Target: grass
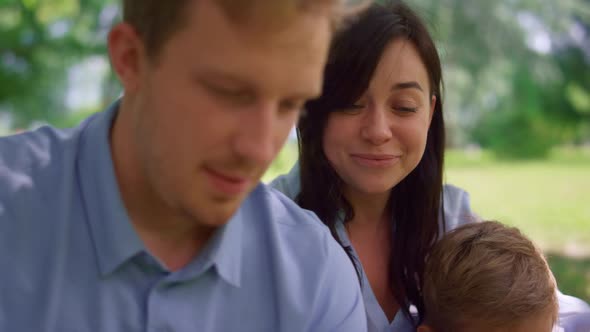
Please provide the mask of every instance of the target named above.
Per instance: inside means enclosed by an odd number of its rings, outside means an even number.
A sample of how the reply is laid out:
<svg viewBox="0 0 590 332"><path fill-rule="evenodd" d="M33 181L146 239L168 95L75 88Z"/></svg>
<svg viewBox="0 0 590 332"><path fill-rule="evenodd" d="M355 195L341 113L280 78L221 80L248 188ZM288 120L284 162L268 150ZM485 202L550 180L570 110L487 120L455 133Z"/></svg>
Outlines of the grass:
<svg viewBox="0 0 590 332"><path fill-rule="evenodd" d="M520 162L497 161L488 153L468 153L457 151L449 151L446 163L446 181L462 187L470 193L473 210L485 219L494 219L519 228L547 253L553 271L563 292L590 301L590 151L577 149L558 149L547 160Z"/></svg>
<svg viewBox="0 0 590 332"><path fill-rule="evenodd" d="M590 258L582 258L570 257L559 253L549 252L546 255L552 270L558 283L558 286L563 293L575 296L584 300L590 304Z"/></svg>
<svg viewBox="0 0 590 332"><path fill-rule="evenodd" d="M590 149L563 148L554 151L548 159L535 161L499 161L485 151L463 151L451 150L447 151L445 178L447 182L463 188L470 193L473 210L483 218L496 220L518 227L548 254L549 262L563 292L590 301ZM296 144L289 144L283 150L263 179L267 182L275 177L288 171L295 161L297 155Z"/></svg>
<svg viewBox="0 0 590 332"><path fill-rule="evenodd" d="M516 162L489 161L483 154L480 164L466 161L464 156L456 157L457 151L449 154L446 167L446 181L461 187L469 192L473 209L485 219L494 219L520 228L546 250L561 252L571 255L590 255L590 158L586 161L578 156L575 162L562 160L556 156L544 161Z"/></svg>

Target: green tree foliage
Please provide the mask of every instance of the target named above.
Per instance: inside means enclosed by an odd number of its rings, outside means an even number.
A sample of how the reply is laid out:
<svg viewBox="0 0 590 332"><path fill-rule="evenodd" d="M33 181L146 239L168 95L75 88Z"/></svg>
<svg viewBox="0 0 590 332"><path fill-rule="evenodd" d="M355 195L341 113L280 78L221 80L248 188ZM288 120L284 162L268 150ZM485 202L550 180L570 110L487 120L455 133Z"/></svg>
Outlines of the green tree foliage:
<svg viewBox="0 0 590 332"><path fill-rule="evenodd" d="M64 116L65 107L64 102L68 68L91 55L105 55L105 40L106 32L111 24L105 12L113 1L95 0L0 0L0 108L12 112L15 127L26 126L35 120L50 121Z"/></svg>
<svg viewBox="0 0 590 332"><path fill-rule="evenodd" d="M406 0L428 23L440 49L443 61L446 82L445 95L446 115L451 145L459 146L474 142L493 149L499 155L517 157L544 156L553 145L565 142L588 142L590 136L590 0L503 0L499 1L477 0ZM114 19L119 0L0 0L0 111L9 111L13 116L13 127L25 127L35 120L70 123L79 117L68 115L64 104L69 69L90 56L99 55L106 59L106 34ZM103 100L112 100L120 91L112 75L103 82ZM545 38L545 49L535 49L534 39Z"/></svg>
<svg viewBox="0 0 590 332"><path fill-rule="evenodd" d="M440 48L445 72L446 87L445 91L447 123L450 129L450 142L456 146L474 141L495 151L498 155L512 158L519 157L524 158L544 156L553 145L568 141L580 142L590 140L590 111L590 72L590 0L551 1L521 0L488 1L484 0L464 1L460 0L410 0L409 2L428 22Z"/></svg>
<svg viewBox="0 0 590 332"><path fill-rule="evenodd" d="M555 144L567 142L581 143L590 138L587 127L590 122L590 68L588 56L580 48L568 47L555 52L551 58L558 76L553 78L545 78L535 73L535 69L524 64L513 73L511 84L511 96L503 100L496 108L483 114L472 131L472 138L479 143L492 149L499 156L509 158L545 158Z"/></svg>

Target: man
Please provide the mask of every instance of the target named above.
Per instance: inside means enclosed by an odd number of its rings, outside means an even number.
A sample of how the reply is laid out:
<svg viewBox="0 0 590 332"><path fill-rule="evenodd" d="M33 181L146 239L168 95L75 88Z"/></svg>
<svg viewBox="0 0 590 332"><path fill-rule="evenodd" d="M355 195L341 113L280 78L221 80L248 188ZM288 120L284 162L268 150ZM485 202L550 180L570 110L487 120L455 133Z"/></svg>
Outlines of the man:
<svg viewBox="0 0 590 332"><path fill-rule="evenodd" d="M358 281L352 264L315 216L300 209L289 200L258 182L286 139L305 101L319 94L335 6L326 0L269 0L265 1L207 0L164 1L158 0L123 0L124 21L113 28L107 42L112 65L124 88L124 96L115 105L71 130L44 129L0 139L0 331L355 331L364 331L366 323Z"/></svg>

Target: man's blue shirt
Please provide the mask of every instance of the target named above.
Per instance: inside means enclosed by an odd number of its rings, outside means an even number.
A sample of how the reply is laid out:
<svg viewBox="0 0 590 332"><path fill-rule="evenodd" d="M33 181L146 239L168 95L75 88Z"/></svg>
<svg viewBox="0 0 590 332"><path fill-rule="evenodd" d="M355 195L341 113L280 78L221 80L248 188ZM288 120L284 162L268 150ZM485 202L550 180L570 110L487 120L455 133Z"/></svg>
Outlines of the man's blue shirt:
<svg viewBox="0 0 590 332"><path fill-rule="evenodd" d="M183 269L171 272L150 254L132 226L119 193L109 143L109 132L119 106L115 105L107 111L95 115L74 129L59 130L48 127L0 139L0 331L107 331L111 332L154 331L294 331L366 331L365 311L357 277L351 262L329 232L312 213L301 209L286 197L261 184L249 196L227 225L220 228L196 258Z"/></svg>

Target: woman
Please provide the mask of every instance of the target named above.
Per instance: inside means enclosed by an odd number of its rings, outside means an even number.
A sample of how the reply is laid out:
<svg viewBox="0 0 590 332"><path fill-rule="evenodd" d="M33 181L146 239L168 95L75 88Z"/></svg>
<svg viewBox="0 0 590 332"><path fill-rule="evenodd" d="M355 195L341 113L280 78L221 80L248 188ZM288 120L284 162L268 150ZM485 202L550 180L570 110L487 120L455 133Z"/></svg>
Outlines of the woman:
<svg viewBox="0 0 590 332"><path fill-rule="evenodd" d="M296 201L301 207L314 211L345 249L359 272L369 323L369 331L414 331L425 315L421 291L425 261L434 243L443 232L476 219L470 210L468 195L457 187L443 186L443 169L445 138L443 115L441 65L435 45L421 19L403 3L397 2L387 5L375 4L348 22L335 36L325 72L323 96L306 104L307 112L298 125L300 160L290 173L275 180L272 185Z"/></svg>
<svg viewBox="0 0 590 332"><path fill-rule="evenodd" d="M346 248L360 274L369 320L377 332L414 327L424 313L420 292L425 258L439 234L438 221L443 189L444 127L441 89L442 81L440 60L433 41L421 20L402 3L389 5L373 5L345 26L335 37L326 69L323 96L307 104L307 110L298 127L300 150L299 168L273 182L274 186L291 196L304 208L314 211L331 230L336 239ZM464 192L449 187L450 195L466 197ZM418 316L415 320L409 311L412 304L416 307ZM468 205L462 205L463 210L468 211Z"/></svg>

